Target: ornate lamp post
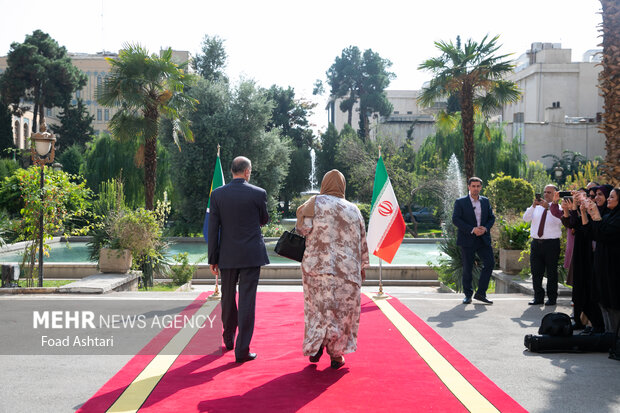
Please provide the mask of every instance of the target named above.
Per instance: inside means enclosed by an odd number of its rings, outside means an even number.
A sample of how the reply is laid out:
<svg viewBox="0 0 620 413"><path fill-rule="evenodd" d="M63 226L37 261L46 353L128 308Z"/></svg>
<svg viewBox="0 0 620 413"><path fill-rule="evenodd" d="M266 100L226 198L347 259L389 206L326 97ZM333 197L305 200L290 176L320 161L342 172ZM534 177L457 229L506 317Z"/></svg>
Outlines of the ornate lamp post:
<svg viewBox="0 0 620 413"><path fill-rule="evenodd" d="M558 164L554 169L554 173L556 180L558 183L559 184L563 176L564 169Z"/></svg>
<svg viewBox="0 0 620 413"><path fill-rule="evenodd" d="M40 174L41 178L40 183L41 195L41 212L39 220L39 258L38 262L39 268L38 286L43 287L43 252L44 230L44 210L43 206L44 192L44 170L45 164L54 162L55 149L54 144L57 140L52 133L48 132L44 118L42 118L41 124L39 132L32 134L31 138L32 142L31 147L31 157L33 163L40 166Z"/></svg>

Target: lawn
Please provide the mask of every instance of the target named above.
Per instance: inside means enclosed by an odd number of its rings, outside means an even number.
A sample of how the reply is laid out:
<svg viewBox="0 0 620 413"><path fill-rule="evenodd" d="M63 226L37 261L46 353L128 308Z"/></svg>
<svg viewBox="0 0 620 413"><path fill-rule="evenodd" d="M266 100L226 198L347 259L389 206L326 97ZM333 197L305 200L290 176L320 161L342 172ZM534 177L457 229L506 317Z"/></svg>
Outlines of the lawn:
<svg viewBox="0 0 620 413"><path fill-rule="evenodd" d="M160 291L158 292L174 291L180 287L180 286L173 283L154 283L153 287L149 287L148 290L144 288L144 286L140 287L139 291Z"/></svg>
<svg viewBox="0 0 620 413"><path fill-rule="evenodd" d="M73 282L76 280L64 280L58 279L48 280L44 279L43 282L43 287L59 287ZM19 282L18 283L19 287L27 287L27 280L23 278L22 278L17 281ZM33 279L33 285L34 287L38 287L38 279L34 278L36 279Z"/></svg>

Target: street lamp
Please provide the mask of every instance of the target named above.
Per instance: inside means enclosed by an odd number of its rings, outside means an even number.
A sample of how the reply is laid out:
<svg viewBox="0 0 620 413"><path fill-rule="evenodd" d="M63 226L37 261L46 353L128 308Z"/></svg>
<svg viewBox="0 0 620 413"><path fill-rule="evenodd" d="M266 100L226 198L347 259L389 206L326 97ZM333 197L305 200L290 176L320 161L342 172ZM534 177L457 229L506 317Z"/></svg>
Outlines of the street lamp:
<svg viewBox="0 0 620 413"><path fill-rule="evenodd" d="M559 165L554 168L554 172L556 180L559 183L563 175L563 168Z"/></svg>
<svg viewBox="0 0 620 413"><path fill-rule="evenodd" d="M45 118L41 119L40 131L31 135L31 155L32 161L35 165L39 165L41 169L40 173L41 205L41 211L39 219L39 273L38 286L43 287L43 252L44 230L44 209L43 205L44 193L44 169L45 165L54 161L55 150L54 143L57 141L54 135L47 131Z"/></svg>

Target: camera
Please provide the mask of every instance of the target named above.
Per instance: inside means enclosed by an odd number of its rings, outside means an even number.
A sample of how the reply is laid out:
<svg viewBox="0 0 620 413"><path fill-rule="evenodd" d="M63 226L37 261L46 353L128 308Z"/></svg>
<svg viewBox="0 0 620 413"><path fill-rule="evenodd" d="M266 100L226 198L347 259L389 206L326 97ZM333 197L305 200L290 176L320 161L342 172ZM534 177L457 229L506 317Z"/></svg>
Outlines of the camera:
<svg viewBox="0 0 620 413"><path fill-rule="evenodd" d="M559 191L559 197L565 200L573 200L573 197L571 191Z"/></svg>
<svg viewBox="0 0 620 413"><path fill-rule="evenodd" d="M538 194L535 194L535 197L536 201L541 201L542 199L542 197L540 193L536 193Z"/></svg>

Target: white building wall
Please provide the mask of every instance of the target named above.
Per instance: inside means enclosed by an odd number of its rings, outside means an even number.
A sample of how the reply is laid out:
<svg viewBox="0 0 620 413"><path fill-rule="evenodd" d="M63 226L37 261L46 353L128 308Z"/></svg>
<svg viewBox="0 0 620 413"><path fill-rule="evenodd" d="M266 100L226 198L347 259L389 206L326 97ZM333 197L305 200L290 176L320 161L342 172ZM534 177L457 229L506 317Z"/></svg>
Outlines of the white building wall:
<svg viewBox="0 0 620 413"><path fill-rule="evenodd" d="M515 136L519 136L523 145L523 153L531 160L541 160L547 168L552 166L552 158L541 159L543 155L550 154L561 156L564 150L579 152L590 159L599 156L605 156L604 138L597 130L597 114L602 112L603 100L598 94L598 75L602 68L595 61L579 62L571 62L571 49L562 49L559 44L549 44L535 43L527 54L527 59L521 57L517 61L522 63L508 79L514 81L522 92L521 101L504 106L501 117L506 123L507 137L511 139Z"/></svg>

